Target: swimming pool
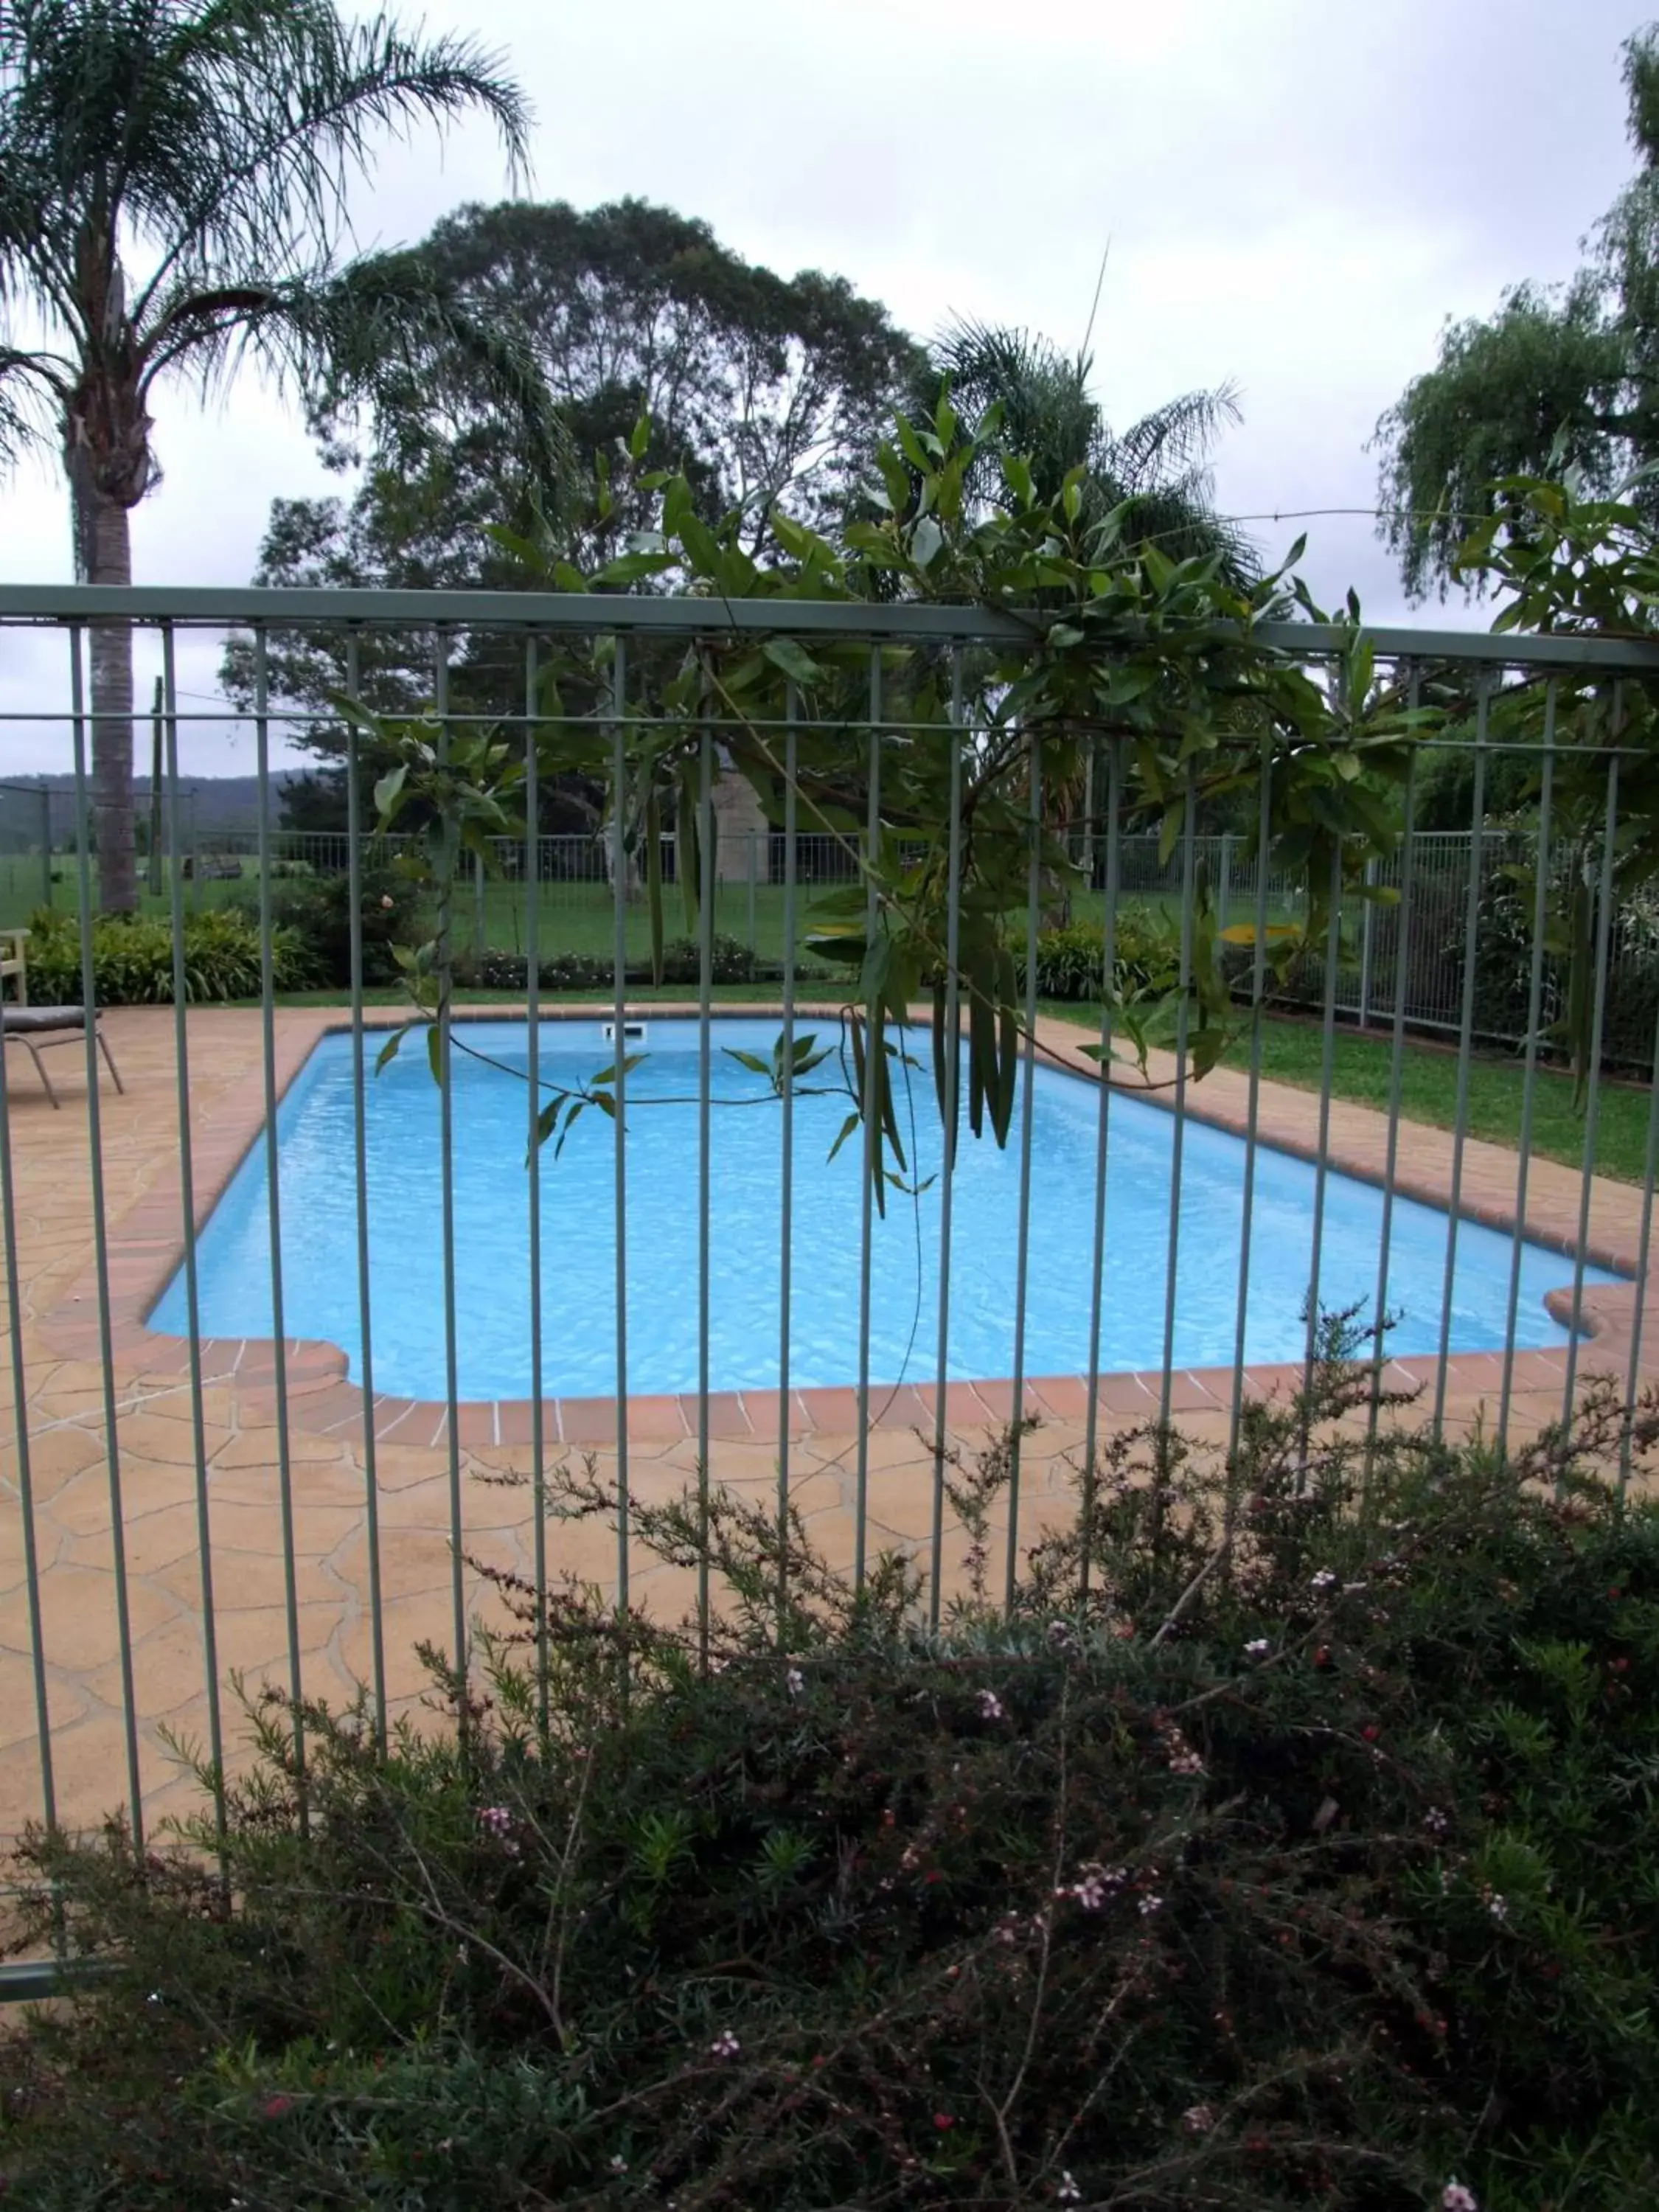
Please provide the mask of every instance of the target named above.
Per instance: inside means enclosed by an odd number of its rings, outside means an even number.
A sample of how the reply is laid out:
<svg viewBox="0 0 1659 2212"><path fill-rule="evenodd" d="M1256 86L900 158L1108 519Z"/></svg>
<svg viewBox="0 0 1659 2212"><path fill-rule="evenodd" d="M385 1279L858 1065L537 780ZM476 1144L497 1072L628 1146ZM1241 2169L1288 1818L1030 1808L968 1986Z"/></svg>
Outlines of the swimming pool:
<svg viewBox="0 0 1659 2212"><path fill-rule="evenodd" d="M698 1056L695 1021L649 1022L642 1062L627 1080L628 1384L635 1393L690 1392L698 1386ZM464 1399L528 1397L531 1380L526 1083L457 1051L453 1086L459 1395ZM422 1399L442 1395L444 1360L439 1097L416 1039L367 1089L373 1366L377 1390ZM726 1055L726 1046L769 1054L778 1021L722 1019L714 1024L711 1188L712 1389L775 1388L779 1376L781 1108L763 1082ZM277 1110L286 1333L341 1346L362 1379L350 1038L335 1034L319 1043ZM544 1389L550 1396L607 1395L616 1390L614 1129L589 1111L542 1173ZM1091 1081L1043 1066L1036 1072L1025 1373L1033 1376L1087 1371L1097 1092ZM846 1098L799 1096L795 1101L791 1382L799 1389L857 1381L861 1154L855 1138L830 1163ZM1161 1366L1174 1117L1159 1106L1115 1095L1111 1108L1101 1367L1106 1370ZM955 1188L948 1365L953 1378L1003 1377L1012 1371L1021 1122L1005 1151L963 1134ZM1241 1139L1188 1119L1184 1136L1175 1350L1180 1367L1231 1364L1235 1339L1244 1148ZM1263 1146L1257 1157L1246 1358L1254 1364L1302 1358L1316 1170ZM940 1187L915 1200L895 1193L872 1228L872 1381L927 1380L935 1373ZM201 1328L216 1337L272 1334L264 1146L257 1144L242 1164L199 1237ZM1438 1349L1448 1215L1396 1197L1389 1285L1398 1355ZM1334 1171L1328 1179L1320 1293L1328 1308L1370 1299L1375 1291L1382 1193ZM1466 1220L1460 1225L1449 1342L1454 1352L1501 1349L1505 1334L1510 1237ZM1516 1343L1542 1347L1567 1340L1542 1298L1572 1277L1570 1258L1524 1246ZM599 1019L543 1024L543 1074L591 1077L611 1058ZM914 1072L914 1165L933 1176L941 1148L931 1072ZM524 1023L467 1023L465 1041L520 1071L528 1064ZM182 1268L149 1317L152 1328L183 1334L185 1308ZM800 1019L797 1032L832 1042L835 1024Z"/></svg>

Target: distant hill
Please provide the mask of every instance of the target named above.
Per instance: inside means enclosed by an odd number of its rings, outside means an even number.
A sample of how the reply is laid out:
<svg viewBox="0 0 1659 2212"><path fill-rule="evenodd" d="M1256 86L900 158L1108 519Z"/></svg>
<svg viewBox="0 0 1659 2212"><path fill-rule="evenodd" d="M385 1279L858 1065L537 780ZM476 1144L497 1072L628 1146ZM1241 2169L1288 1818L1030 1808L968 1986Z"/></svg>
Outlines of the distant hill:
<svg viewBox="0 0 1659 2212"><path fill-rule="evenodd" d="M178 791L182 827L190 842L202 843L220 834L256 835L259 825L259 781L257 776L181 777ZM12 776L0 785L0 822L10 829L31 808L17 795L23 787L48 792L52 843L54 848L71 843L75 836L74 779L71 774L57 773ZM273 830L280 825L282 788L298 771L274 770L268 781L269 820ZM141 817L149 812L150 788L149 774L134 774L135 806ZM28 842L34 842L33 818L29 823Z"/></svg>

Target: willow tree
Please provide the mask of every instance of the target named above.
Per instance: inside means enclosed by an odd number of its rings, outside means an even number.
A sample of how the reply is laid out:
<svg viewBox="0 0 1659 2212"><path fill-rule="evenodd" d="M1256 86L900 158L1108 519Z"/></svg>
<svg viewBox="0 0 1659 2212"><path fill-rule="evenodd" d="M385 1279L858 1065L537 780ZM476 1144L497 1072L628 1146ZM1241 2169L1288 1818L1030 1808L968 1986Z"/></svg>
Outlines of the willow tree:
<svg viewBox="0 0 1659 2212"><path fill-rule="evenodd" d="M1440 335L1438 358L1378 421L1380 534L1398 558L1404 583L1415 598L1482 581L1483 573L1459 562L1465 537L1495 513L1509 526L1523 520L1528 503L1508 489L1512 479L1562 476L1571 468L1582 494L1594 500L1628 499L1653 527L1659 515L1659 23L1636 33L1622 48L1628 131L1638 168L1591 235L1589 258L1565 287L1520 283L1507 291L1494 317L1449 322Z"/></svg>
<svg viewBox="0 0 1659 2212"><path fill-rule="evenodd" d="M247 358L301 391L315 410L368 404L460 349L483 362L520 395L533 436L555 443L535 379L503 343L457 316L425 265L404 252L347 258L346 190L370 165L374 137L481 110L494 122L514 171L526 158L528 109L499 61L469 39L412 37L387 18L347 22L328 0L0 0L0 461L34 440L57 443L69 483L76 574L96 585L131 583L130 514L159 481L150 410L163 381L181 379L204 392ZM103 905L125 909L135 903L131 629L109 620L90 630L94 806Z"/></svg>

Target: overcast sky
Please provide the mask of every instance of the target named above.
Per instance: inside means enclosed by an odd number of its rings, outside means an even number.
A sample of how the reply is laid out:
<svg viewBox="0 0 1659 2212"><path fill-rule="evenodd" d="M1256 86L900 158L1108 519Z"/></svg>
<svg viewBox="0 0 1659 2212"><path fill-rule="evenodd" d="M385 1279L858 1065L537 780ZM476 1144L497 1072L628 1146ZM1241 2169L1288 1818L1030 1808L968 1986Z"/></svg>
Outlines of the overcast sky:
<svg viewBox="0 0 1659 2212"><path fill-rule="evenodd" d="M1012 10L1004 0L634 0L625 10L479 0L448 16L439 0L428 27L465 27L502 51L535 105L534 194L587 205L633 193L706 219L730 247L786 273L810 266L843 275L921 337L956 314L1030 326L1070 348L1081 341L1103 250L1111 249L1093 343L1098 396L1116 424L1182 390L1234 381L1245 414L1218 453L1218 504L1236 514L1374 504L1376 460L1364 450L1378 416L1431 359L1444 319L1490 312L1506 283L1570 275L1583 237L1630 173L1618 47L1650 11L1623 0L1054 0ZM272 497L335 490L281 399L247 379L205 417L185 389L164 392L155 411L164 483L134 518L135 580L198 584L247 581ZM413 240L459 202L502 197L505 171L489 131L477 125L388 149L356 207L363 246ZM1253 523L1267 552L1309 530L1306 574L1328 604L1353 584L1375 621L1408 619L1395 574L1366 519ZM64 491L45 462L0 483L0 579L66 581L71 572ZM24 711L59 674L43 642L0 632L0 710ZM183 765L198 773L246 771L252 738L190 732ZM15 723L0 723L0 770L64 765ZM204 642L189 651L180 684L210 691L216 654Z"/></svg>

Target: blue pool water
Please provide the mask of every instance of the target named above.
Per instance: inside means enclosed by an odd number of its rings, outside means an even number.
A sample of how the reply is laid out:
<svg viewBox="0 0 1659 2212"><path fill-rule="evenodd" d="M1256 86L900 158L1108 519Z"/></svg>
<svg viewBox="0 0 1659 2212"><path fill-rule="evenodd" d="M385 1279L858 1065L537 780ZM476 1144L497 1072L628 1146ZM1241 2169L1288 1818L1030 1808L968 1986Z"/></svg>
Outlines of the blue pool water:
<svg viewBox="0 0 1659 2212"><path fill-rule="evenodd" d="M687 1391L698 1386L697 1027L682 1021L650 1024L644 1062L629 1075L627 1145L629 1385L636 1393ZM531 1389L526 1083L457 1051L453 1089L459 1392L462 1398L526 1397ZM370 1257L375 1388L420 1399L444 1394L439 1098L418 1037L367 1088ZM720 1020L715 1033L712 1152L712 1389L760 1389L778 1382L781 1109L762 1080L723 1054L722 1045L769 1054L777 1022ZM349 1038L321 1042L281 1103L277 1116L286 1333L342 1345L362 1378ZM609 1395L615 1390L614 1130L592 1110L580 1120L560 1158L542 1155L544 1386L549 1395ZM1087 1370L1097 1092L1091 1082L1043 1067L1036 1075L1026 1372L1034 1376ZM856 1136L829 1163L847 1099L801 1096L795 1106L791 1381L798 1387L850 1384L858 1374L860 1152ZM1159 1107L1115 1096L1111 1107L1102 1367L1157 1367L1162 1360L1173 1116ZM1012 1372L1019 1157L1019 1110L1008 1150L963 1136L954 1203L949 1369L955 1377L998 1377ZM1242 1140L1188 1120L1184 1145L1174 1357L1182 1367L1230 1364L1234 1352L1244 1150ZM1301 1358L1311 1254L1315 1169L1264 1146L1258 1154L1246 1358L1257 1363ZM937 1182L916 1201L895 1193L873 1231L872 1380L927 1379L935 1372L940 1190ZM264 1145L254 1146L204 1229L200 1246L201 1327L213 1336L271 1334L269 1218ZM1395 1200L1389 1290L1398 1354L1437 1350L1449 1217L1428 1206ZM1320 1295L1327 1307L1370 1298L1376 1288L1382 1192L1335 1173L1328 1181ZM1467 1220L1459 1229L1450 1344L1457 1351L1503 1346L1511 1240ZM1565 1342L1542 1298L1572 1278L1571 1260L1530 1244L1523 1254L1517 1337L1528 1347ZM543 1026L543 1074L591 1077L612 1057L597 1021ZM925 1177L938 1168L940 1134L930 1071L914 1072L915 1149ZM523 1024L466 1024L465 1041L520 1071L527 1061ZM158 1330L185 1330L182 1271L149 1317ZM801 1023L829 1043L835 1026Z"/></svg>

